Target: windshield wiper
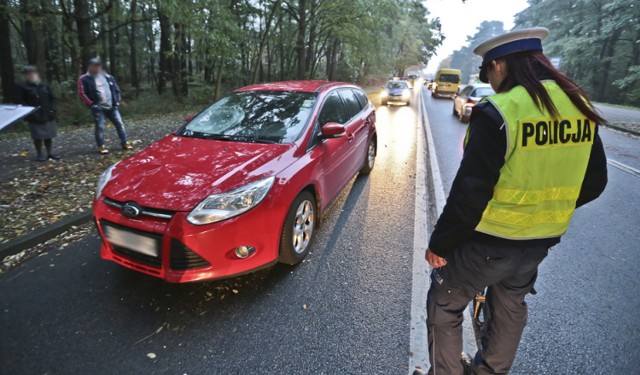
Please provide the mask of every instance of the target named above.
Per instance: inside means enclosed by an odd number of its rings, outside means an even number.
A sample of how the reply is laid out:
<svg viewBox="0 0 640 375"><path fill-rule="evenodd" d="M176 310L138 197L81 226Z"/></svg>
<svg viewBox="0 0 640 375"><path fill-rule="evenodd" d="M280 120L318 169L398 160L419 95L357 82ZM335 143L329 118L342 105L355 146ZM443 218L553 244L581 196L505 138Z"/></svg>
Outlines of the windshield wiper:
<svg viewBox="0 0 640 375"><path fill-rule="evenodd" d="M237 142L261 143L270 144L278 144L279 142L267 139L256 137L249 136L231 135L212 134L202 133L194 133L193 136L199 138L210 140L234 141Z"/></svg>

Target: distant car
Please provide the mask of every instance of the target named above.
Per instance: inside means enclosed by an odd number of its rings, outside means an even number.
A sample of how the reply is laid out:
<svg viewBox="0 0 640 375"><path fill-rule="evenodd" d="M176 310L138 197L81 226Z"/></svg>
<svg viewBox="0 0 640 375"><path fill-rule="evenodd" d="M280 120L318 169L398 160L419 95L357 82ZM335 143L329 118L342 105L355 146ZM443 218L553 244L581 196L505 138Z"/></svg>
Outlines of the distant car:
<svg viewBox="0 0 640 375"><path fill-rule="evenodd" d="M394 103L403 103L407 105L410 105L411 91L409 85L406 81L402 80L393 80L388 82L383 88L383 92L381 94L381 105L386 105Z"/></svg>
<svg viewBox="0 0 640 375"><path fill-rule="evenodd" d="M425 83L424 83L427 87L428 90L433 90L433 89L435 85L435 84L434 80L429 80L431 81L425 81Z"/></svg>
<svg viewBox="0 0 640 375"><path fill-rule="evenodd" d="M295 264L301 262L309 252L321 214L357 173L368 174L374 168L377 141L374 108L360 88L351 84L323 81L294 81L263 84L242 88L222 98L189 120L174 133L110 167L100 177L93 206L93 213L101 239L101 257L142 273L172 282L185 282L221 278L245 273L276 263Z"/></svg>
<svg viewBox="0 0 640 375"><path fill-rule="evenodd" d="M460 94L455 97L453 105L453 115L458 117L461 122L468 123L473 107L479 103L481 99L496 94L489 84L473 84L465 87Z"/></svg>

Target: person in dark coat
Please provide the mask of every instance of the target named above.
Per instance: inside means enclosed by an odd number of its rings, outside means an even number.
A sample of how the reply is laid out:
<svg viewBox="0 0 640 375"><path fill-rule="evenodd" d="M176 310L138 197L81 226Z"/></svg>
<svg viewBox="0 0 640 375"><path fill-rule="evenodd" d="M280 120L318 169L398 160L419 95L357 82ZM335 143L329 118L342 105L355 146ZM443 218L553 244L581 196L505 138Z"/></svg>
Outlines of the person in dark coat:
<svg viewBox="0 0 640 375"><path fill-rule="evenodd" d="M39 73L36 67L31 65L27 65L22 69L26 80L18 85L18 97L21 104L34 107L37 109L26 118L37 154L36 160L43 162L49 159L57 160L61 158L52 152L52 139L56 137L57 133L55 119L57 108L56 100L49 85L41 80ZM46 155L42 152L43 143L46 149Z"/></svg>

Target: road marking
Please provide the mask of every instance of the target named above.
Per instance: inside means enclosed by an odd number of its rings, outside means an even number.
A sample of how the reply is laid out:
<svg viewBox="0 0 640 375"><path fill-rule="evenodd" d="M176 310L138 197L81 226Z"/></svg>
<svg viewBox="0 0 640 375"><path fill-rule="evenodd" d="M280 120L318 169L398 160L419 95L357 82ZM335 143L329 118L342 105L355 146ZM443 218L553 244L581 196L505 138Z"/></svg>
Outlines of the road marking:
<svg viewBox="0 0 640 375"><path fill-rule="evenodd" d="M416 159L416 187L414 237L413 272L411 320L410 347L410 358L409 375L417 367L428 369L429 357L427 347L426 308L426 297L430 282L428 275L430 269L424 259L424 252L428 242L429 219L427 213L427 199L425 150L423 137L426 133L426 142L429 155L430 167L434 192L434 200L438 217L444 208L446 201L443 183L432 135L421 88L418 92L418 129ZM469 309L465 309L463 315L463 350L473 356L477 350L476 340ZM435 223L436 218L431 218ZM420 130L422 124L423 131Z"/></svg>
<svg viewBox="0 0 640 375"><path fill-rule="evenodd" d="M415 202L413 257L411 309L409 375L418 367L427 370L429 364L426 321L426 304L427 292L430 284L429 269L424 257L426 244L428 243L427 198L426 173L426 150L420 109L421 101L419 97L418 104L416 127L416 147ZM417 95L421 96L419 90Z"/></svg>
<svg viewBox="0 0 640 375"><path fill-rule="evenodd" d="M613 159L607 158L607 163L612 166L620 170L632 175L636 177L640 177L640 170L634 168L625 164L620 162Z"/></svg>

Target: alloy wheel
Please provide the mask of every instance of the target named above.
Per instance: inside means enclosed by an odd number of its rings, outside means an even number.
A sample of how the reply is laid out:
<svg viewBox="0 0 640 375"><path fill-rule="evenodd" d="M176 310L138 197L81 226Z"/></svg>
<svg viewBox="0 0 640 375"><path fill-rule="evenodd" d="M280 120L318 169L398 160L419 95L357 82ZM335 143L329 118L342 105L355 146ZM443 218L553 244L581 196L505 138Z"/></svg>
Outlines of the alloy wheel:
<svg viewBox="0 0 640 375"><path fill-rule="evenodd" d="M295 217L293 225L292 242L295 253L301 254L304 253L309 244L310 240L311 240L314 228L314 221L315 219L313 205L310 201L304 199L298 207Z"/></svg>

